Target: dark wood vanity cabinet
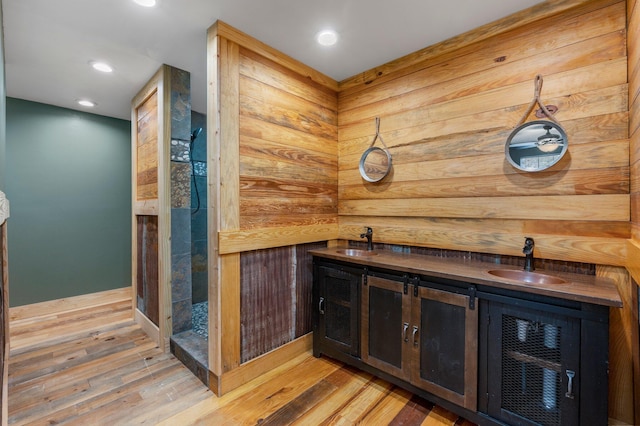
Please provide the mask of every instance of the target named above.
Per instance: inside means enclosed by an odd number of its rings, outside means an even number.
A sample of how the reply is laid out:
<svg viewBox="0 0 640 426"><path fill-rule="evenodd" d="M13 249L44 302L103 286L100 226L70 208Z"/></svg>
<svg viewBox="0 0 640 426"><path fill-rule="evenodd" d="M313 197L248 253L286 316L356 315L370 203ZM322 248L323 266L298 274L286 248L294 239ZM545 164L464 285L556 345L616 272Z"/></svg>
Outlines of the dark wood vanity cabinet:
<svg viewBox="0 0 640 426"><path fill-rule="evenodd" d="M475 411L477 400L476 396L478 311L475 307L475 301L468 295L431 287L432 283L422 281L420 277L392 276L370 270L366 275L362 288L361 321L361 353L363 362L456 404ZM462 288L457 290L463 292L468 289Z"/></svg>
<svg viewBox="0 0 640 426"><path fill-rule="evenodd" d="M605 306L420 275L321 258L314 259L314 356L324 354L376 374L453 411L478 424L503 425L607 425L608 353L608 322L609 308Z"/></svg>
<svg viewBox="0 0 640 426"><path fill-rule="evenodd" d="M482 370L480 401L480 410L492 417L513 425L578 425L583 424L606 425L608 421L607 404L608 374L608 308L577 303L562 303L552 300L546 303L518 298L501 297L497 300L491 300L496 295L490 295L488 300L482 300L482 327L481 334L485 343L481 354Z"/></svg>
<svg viewBox="0 0 640 426"><path fill-rule="evenodd" d="M316 307L313 311L314 317L314 354L326 353L330 355L335 351L357 357L359 356L360 341L359 318L359 309L360 299L359 294L363 273L363 269L337 264L327 264L317 261L314 265L314 303Z"/></svg>

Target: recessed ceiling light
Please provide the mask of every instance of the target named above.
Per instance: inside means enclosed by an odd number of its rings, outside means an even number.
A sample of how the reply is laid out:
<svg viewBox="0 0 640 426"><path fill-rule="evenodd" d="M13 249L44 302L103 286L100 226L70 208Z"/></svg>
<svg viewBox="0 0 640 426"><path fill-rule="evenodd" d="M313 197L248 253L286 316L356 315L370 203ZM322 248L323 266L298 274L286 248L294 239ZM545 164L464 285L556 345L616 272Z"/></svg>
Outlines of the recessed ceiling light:
<svg viewBox="0 0 640 426"><path fill-rule="evenodd" d="M95 70L106 73L111 73L114 69L109 65L107 63L94 61L95 62L91 62L91 65Z"/></svg>
<svg viewBox="0 0 640 426"><path fill-rule="evenodd" d="M133 1L139 5L146 7L153 7L157 4L157 0L135 0Z"/></svg>
<svg viewBox="0 0 640 426"><path fill-rule="evenodd" d="M338 35L335 31L331 30L323 30L316 35L316 39L319 44L325 46L330 46L335 45L338 39Z"/></svg>
<svg viewBox="0 0 640 426"><path fill-rule="evenodd" d="M89 100L83 99L77 101L78 103L79 104L86 107L93 107L97 104Z"/></svg>

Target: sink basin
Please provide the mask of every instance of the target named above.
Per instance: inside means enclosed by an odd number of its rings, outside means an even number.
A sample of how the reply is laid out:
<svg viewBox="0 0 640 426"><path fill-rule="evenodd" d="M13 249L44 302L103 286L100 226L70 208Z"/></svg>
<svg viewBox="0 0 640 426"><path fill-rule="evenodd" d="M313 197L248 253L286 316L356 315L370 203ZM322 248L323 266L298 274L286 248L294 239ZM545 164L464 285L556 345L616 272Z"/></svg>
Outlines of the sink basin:
<svg viewBox="0 0 640 426"><path fill-rule="evenodd" d="M378 252L359 249L340 249L336 252L349 256L359 256L361 257L374 256L378 254Z"/></svg>
<svg viewBox="0 0 640 426"><path fill-rule="evenodd" d="M489 270L488 273L497 277L526 283L539 284L562 284L567 282L564 279L557 277L535 272L532 272L521 270L499 269L497 270Z"/></svg>

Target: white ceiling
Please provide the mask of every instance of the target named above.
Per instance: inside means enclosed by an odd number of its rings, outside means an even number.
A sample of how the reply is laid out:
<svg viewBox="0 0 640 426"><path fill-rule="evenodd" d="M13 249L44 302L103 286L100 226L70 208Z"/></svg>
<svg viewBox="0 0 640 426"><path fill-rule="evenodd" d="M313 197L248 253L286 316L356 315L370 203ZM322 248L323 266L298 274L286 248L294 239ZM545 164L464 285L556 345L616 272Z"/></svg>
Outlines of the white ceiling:
<svg viewBox="0 0 640 426"><path fill-rule="evenodd" d="M141 7L129 0L2 0L4 33L7 96L130 120L130 100L163 63L191 72L192 109L199 112L206 112L206 32L208 27L219 19L302 62L338 81L534 5L541 0L223 0L159 0L159 5L152 9ZM338 31L339 43L331 48L317 46L313 35L328 26ZM104 60L116 69L112 74L99 74L88 65L91 60ZM83 109L75 103L79 98L89 98L98 104L92 110Z"/></svg>

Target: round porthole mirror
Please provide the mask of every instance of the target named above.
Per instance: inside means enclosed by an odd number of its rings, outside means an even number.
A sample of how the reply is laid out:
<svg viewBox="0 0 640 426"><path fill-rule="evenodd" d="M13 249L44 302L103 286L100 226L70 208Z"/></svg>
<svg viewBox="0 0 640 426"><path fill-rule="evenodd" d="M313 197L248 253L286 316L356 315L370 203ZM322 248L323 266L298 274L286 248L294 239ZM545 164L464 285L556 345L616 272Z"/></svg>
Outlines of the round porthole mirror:
<svg viewBox="0 0 640 426"><path fill-rule="evenodd" d="M377 182L383 179L389 172L391 168L391 156L388 150L377 147L370 147L362 155L359 165L360 174L363 179L369 182Z"/></svg>
<svg viewBox="0 0 640 426"><path fill-rule="evenodd" d="M559 125L553 122L545 120L538 120L525 123L513 130L506 143L505 149L506 157L512 166L520 170L532 172L544 170L554 165L563 157L567 150L568 145L567 136L563 128Z"/></svg>

